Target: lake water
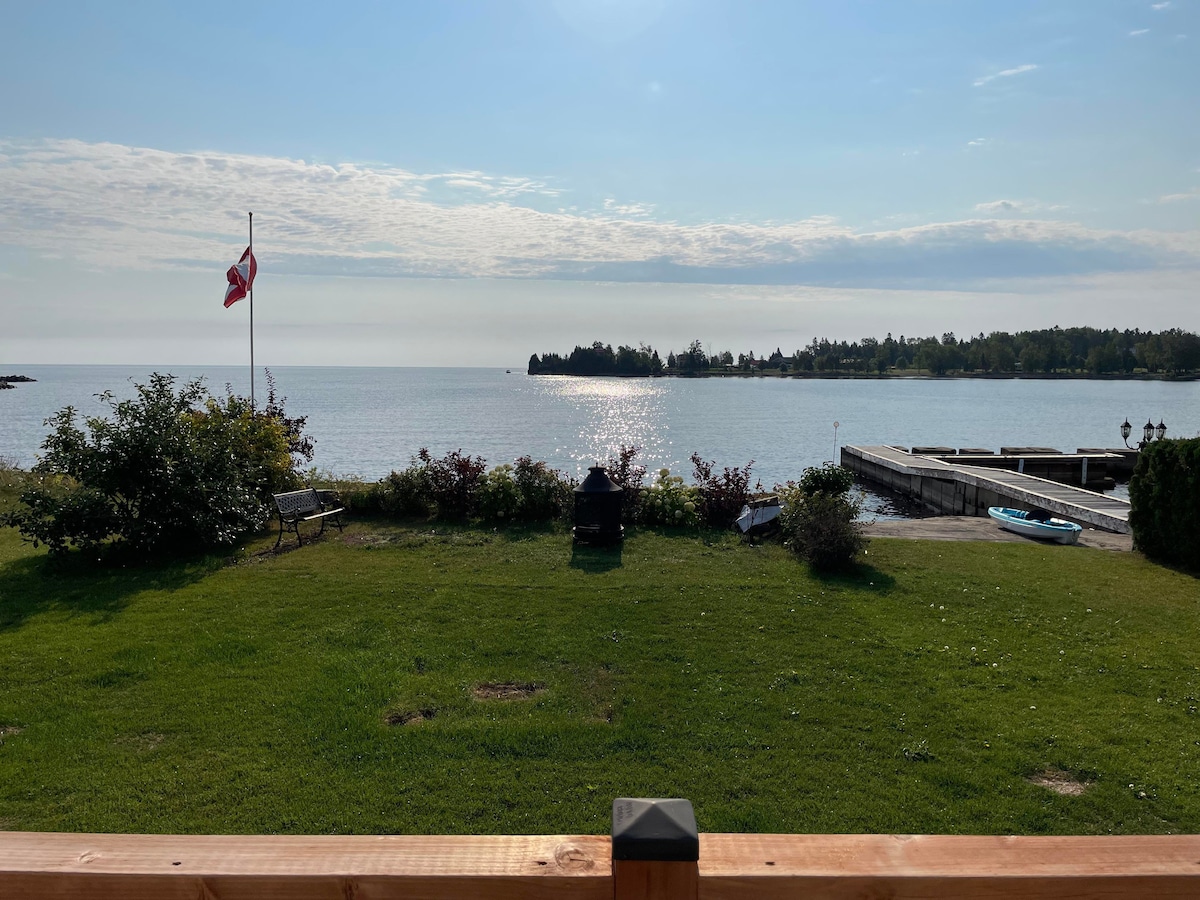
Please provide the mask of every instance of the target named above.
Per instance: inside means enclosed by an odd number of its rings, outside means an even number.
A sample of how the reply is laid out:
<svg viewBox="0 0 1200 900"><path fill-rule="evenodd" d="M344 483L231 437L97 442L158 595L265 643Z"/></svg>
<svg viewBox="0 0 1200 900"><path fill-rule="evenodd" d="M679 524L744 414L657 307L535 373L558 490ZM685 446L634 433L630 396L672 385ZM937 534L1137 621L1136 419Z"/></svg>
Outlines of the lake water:
<svg viewBox="0 0 1200 900"><path fill-rule="evenodd" d="M753 472L766 487L799 476L805 467L835 458L835 420L837 444L938 445L997 449L1004 444L1060 448L1121 446L1118 426L1127 416L1138 435L1147 418L1165 421L1170 436L1195 436L1200 428L1200 382L1048 380L906 379L858 380L750 378L656 379L528 377L523 369L429 368L280 367L272 371L290 414L308 416L307 431L316 439L316 466L334 473L376 479L406 465L421 446L437 455L459 448L496 466L525 453L577 476L624 444L640 445L644 463L690 476L692 451L725 467L754 462ZM0 457L30 466L47 431L43 420L68 403L87 415L106 412L93 395L107 389L122 398L157 369L185 378L204 376L211 391L250 394L247 367L149 368L106 366L23 366L13 372L39 379L0 393ZM256 388L260 399L267 393L260 370Z"/></svg>

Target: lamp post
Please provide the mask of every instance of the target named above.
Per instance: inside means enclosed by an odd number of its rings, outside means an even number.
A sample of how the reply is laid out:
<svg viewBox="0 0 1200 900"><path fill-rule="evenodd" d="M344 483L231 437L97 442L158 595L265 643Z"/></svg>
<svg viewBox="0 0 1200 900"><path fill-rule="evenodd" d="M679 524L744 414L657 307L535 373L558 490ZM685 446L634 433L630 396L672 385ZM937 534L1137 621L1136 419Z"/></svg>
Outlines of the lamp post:
<svg viewBox="0 0 1200 900"><path fill-rule="evenodd" d="M1160 422L1156 427L1150 418L1143 428L1143 439L1139 443L1137 449L1140 449L1154 440L1162 440L1166 432L1166 426L1160 417ZM1128 440L1132 432L1132 427L1127 417L1120 427L1120 432L1127 448L1135 449L1129 445Z"/></svg>

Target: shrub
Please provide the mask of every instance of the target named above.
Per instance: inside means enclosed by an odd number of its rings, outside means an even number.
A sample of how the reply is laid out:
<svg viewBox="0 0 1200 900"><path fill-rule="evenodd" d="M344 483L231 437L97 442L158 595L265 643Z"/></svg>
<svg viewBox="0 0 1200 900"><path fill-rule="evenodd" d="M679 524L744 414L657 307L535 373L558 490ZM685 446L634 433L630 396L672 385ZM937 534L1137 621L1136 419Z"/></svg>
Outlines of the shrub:
<svg viewBox="0 0 1200 900"><path fill-rule="evenodd" d="M478 506L481 517L490 520L502 520L515 521L518 517L521 499L518 486L513 477L513 465L505 464L494 468L482 478L479 488L479 499Z"/></svg>
<svg viewBox="0 0 1200 900"><path fill-rule="evenodd" d="M836 495L847 493L854 485L854 476L851 471L832 462L828 462L819 467L809 467L805 469L801 476L799 487L806 494L822 493Z"/></svg>
<svg viewBox="0 0 1200 900"><path fill-rule="evenodd" d="M517 459L513 471L513 477L517 486L520 500L518 518L528 521L541 521L561 517L570 509L574 485L570 478L541 461L535 461L527 455Z"/></svg>
<svg viewBox="0 0 1200 900"><path fill-rule="evenodd" d="M724 468L721 476L714 473L715 463L704 460L696 452L690 456L695 472L695 479L701 500L699 509L701 519L710 526L727 528L731 526L750 499L750 482L753 459L743 468Z"/></svg>
<svg viewBox="0 0 1200 900"><path fill-rule="evenodd" d="M0 456L0 512L12 508L16 503L21 492L27 488L32 482L32 475L18 466L15 460Z"/></svg>
<svg viewBox="0 0 1200 900"><path fill-rule="evenodd" d="M667 468L662 468L650 488L642 490L640 509L642 522L650 525L689 526L699 524L699 514L700 496L697 487L685 485L681 476L672 476Z"/></svg>
<svg viewBox="0 0 1200 900"><path fill-rule="evenodd" d="M111 418L88 417L80 424L76 410L67 406L46 422L53 429L42 444L43 456L32 471L38 482L21 494L21 507L3 517L4 523L18 527L25 538L61 554L70 547L91 548L104 543L122 543L144 554L184 546L227 545L267 524L271 494L298 487L297 456L311 458L311 442L302 436L303 419L287 419L272 387L265 410L256 412L247 400L231 395L220 401L210 396L199 380L186 383L176 393L174 376L154 374L147 385L136 385L136 398L117 403L109 392L99 396L110 405Z"/></svg>
<svg viewBox="0 0 1200 900"><path fill-rule="evenodd" d="M639 508L643 492L643 484L647 469L636 462L641 447L621 445L616 456L610 456L605 467L607 475L612 481L623 489L622 502L622 516L625 521L632 522L639 520Z"/></svg>
<svg viewBox="0 0 1200 900"><path fill-rule="evenodd" d="M805 470L799 483L792 482L775 486L783 507L780 517L781 532L786 545L799 557L806 560L818 572L846 570L852 567L857 556L867 545L863 527L857 520L862 508L862 498L849 495L854 476L847 471L828 464L821 467L811 467Z"/></svg>
<svg viewBox="0 0 1200 900"><path fill-rule="evenodd" d="M485 519L515 521L544 521L562 516L568 507L573 487L567 478L543 462L535 462L527 455L516 460L515 465L504 464L491 470L482 480L479 493L479 513Z"/></svg>
<svg viewBox="0 0 1200 900"><path fill-rule="evenodd" d="M359 508L391 516L409 516L425 518L431 514L431 503L426 486L424 467L415 464L401 471L394 471L367 490L359 500Z"/></svg>
<svg viewBox="0 0 1200 900"><path fill-rule="evenodd" d="M477 513L478 493L486 467L485 459L462 454L462 450L450 451L440 459L434 459L426 448L420 448L413 466L419 469L427 499L436 507L436 513L439 518L448 520L469 518Z"/></svg>
<svg viewBox="0 0 1200 900"><path fill-rule="evenodd" d="M1155 560L1200 572L1200 438L1159 440L1148 444L1140 451L1129 487L1131 507L1129 520L1136 548Z"/></svg>

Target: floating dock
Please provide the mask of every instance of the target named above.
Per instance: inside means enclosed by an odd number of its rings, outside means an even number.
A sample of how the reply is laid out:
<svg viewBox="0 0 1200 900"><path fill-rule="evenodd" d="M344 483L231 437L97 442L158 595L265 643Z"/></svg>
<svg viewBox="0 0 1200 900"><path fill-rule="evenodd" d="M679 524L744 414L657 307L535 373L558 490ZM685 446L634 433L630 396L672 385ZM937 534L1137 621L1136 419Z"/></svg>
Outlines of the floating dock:
<svg viewBox="0 0 1200 900"><path fill-rule="evenodd" d="M980 453L963 456L963 462L949 462L943 454L928 456L889 446L843 446L840 455L841 464L866 480L882 485L916 500L943 514L985 516L990 505L1028 509L1043 508L1057 516L1087 526L1117 533L1130 533L1128 522L1130 504L1126 501L1026 473L978 465Z"/></svg>

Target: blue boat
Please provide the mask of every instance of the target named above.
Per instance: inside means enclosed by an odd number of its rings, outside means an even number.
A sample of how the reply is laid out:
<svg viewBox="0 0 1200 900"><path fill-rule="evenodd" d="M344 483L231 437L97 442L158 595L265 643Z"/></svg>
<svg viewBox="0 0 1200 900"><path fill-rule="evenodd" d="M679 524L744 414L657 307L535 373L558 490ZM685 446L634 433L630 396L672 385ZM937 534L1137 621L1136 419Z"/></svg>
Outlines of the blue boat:
<svg viewBox="0 0 1200 900"><path fill-rule="evenodd" d="M1079 524L1051 517L1043 510L1031 511L1000 507L989 507L988 512L989 516L998 521L1003 529L1025 536L1065 544L1075 544L1082 530Z"/></svg>

